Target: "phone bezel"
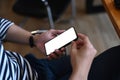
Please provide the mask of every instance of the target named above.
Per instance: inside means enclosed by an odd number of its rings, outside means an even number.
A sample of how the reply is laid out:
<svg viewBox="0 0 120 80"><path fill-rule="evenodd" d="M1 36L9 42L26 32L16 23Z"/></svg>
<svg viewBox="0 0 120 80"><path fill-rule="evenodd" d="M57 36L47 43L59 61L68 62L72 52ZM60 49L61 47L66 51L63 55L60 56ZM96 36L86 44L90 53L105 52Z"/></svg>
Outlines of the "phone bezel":
<svg viewBox="0 0 120 80"><path fill-rule="evenodd" d="M67 29L62 33L55 37L55 38L61 35L62 34L63 34L68 30L71 28L73 28L75 32L76 36L76 38L66 44L62 46L57 50L59 50L64 47L68 46L71 42L77 40L78 38L77 33L74 27L71 27ZM45 46L45 51L47 56L51 54L47 54L46 48ZM54 39L54 38L50 40L45 43L45 44L49 42Z"/></svg>

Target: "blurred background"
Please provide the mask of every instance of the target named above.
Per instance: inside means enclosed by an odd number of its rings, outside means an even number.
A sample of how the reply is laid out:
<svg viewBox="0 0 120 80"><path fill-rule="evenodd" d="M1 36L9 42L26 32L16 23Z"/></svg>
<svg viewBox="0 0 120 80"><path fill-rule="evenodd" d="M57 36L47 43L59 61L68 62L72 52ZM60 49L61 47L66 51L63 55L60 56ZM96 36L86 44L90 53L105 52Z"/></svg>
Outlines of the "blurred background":
<svg viewBox="0 0 120 80"><path fill-rule="evenodd" d="M78 32L86 34L90 39L93 44L98 51L98 55L105 50L109 48L120 44L120 42L118 36L115 31L113 26L102 4L101 0L73 0L75 1L75 5L73 4L75 6L74 11L75 11L75 15L72 15L72 2L69 2L68 6L66 6L66 8L54 22L55 29L67 29L72 26L74 26L77 31ZM0 0L0 17L6 18L12 21L16 24L25 29L29 31L40 30L48 30L50 29L50 25L49 22L48 17L43 17L45 18L24 15L17 13L13 10L13 6L15 5L17 0ZM45 57L38 49L34 48L30 48L29 46L20 44L11 43L5 42L4 44L6 49L9 50L21 53L23 56L28 53L33 53L39 58L43 58ZM31 9L31 13L32 12L34 13L34 9L33 11ZM29 4L29 0L28 0L27 4ZM35 6L35 4L31 5L34 6ZM21 8L21 10L25 7ZM18 7L18 11L20 10ZM42 10L41 8L40 10Z"/></svg>

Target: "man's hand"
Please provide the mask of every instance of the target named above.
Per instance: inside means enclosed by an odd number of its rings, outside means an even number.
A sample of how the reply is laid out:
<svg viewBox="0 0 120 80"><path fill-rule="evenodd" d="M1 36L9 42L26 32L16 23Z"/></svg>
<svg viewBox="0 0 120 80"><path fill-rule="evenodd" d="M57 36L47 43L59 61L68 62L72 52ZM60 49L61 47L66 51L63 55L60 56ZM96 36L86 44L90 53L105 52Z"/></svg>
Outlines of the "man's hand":
<svg viewBox="0 0 120 80"><path fill-rule="evenodd" d="M34 37L34 43L37 48L42 52L45 53L45 46L44 46L46 42L52 39L63 32L65 31L63 30L56 30L52 29L48 31L41 34L36 34ZM53 58L55 58L59 55L65 50L63 49L59 50L56 50L54 53L48 56L50 59L50 56ZM51 45L51 47L52 47L52 46Z"/></svg>
<svg viewBox="0 0 120 80"><path fill-rule="evenodd" d="M88 73L92 62L95 56L97 51L96 50L91 43L88 37L84 35L79 33L78 35L79 39L78 40L73 42L71 48L71 53L70 54L72 67L73 69L72 76L71 74L70 80L87 80Z"/></svg>

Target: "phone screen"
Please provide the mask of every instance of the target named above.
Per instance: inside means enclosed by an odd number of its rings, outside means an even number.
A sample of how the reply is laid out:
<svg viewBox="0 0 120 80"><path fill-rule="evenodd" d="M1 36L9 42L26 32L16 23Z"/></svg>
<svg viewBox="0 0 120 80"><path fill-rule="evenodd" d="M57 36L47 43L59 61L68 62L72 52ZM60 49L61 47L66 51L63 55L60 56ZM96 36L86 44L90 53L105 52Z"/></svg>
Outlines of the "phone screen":
<svg viewBox="0 0 120 80"><path fill-rule="evenodd" d="M53 52L57 49L59 49L65 46L71 42L72 41L76 39L77 39L77 37L75 29L72 27L70 28L56 37L46 43L45 44L46 54L48 55Z"/></svg>

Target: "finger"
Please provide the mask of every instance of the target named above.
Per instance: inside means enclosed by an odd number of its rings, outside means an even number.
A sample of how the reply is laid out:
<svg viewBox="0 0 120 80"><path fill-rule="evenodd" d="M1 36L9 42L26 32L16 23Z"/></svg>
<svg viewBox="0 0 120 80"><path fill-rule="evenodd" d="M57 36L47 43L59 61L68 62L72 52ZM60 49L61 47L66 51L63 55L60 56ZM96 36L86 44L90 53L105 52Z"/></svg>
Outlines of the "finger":
<svg viewBox="0 0 120 80"><path fill-rule="evenodd" d="M63 48L60 49L61 52L64 52L65 50L64 46Z"/></svg>
<svg viewBox="0 0 120 80"><path fill-rule="evenodd" d="M53 59L49 56L47 56L47 59L49 60Z"/></svg>
<svg viewBox="0 0 120 80"><path fill-rule="evenodd" d="M65 30L56 30L56 33L59 34L63 33Z"/></svg>
<svg viewBox="0 0 120 80"><path fill-rule="evenodd" d="M87 45L86 46L88 45L93 47L92 43L91 42L87 36L83 34L79 33L78 35L83 41L83 45Z"/></svg>
<svg viewBox="0 0 120 80"><path fill-rule="evenodd" d="M59 56L60 52L61 51L55 50L54 54L57 56Z"/></svg>
<svg viewBox="0 0 120 80"><path fill-rule="evenodd" d="M49 56L50 59L56 59L57 57L58 56L54 54L56 53L51 53Z"/></svg>
<svg viewBox="0 0 120 80"><path fill-rule="evenodd" d="M77 46L75 41L73 41L71 45L71 50L70 55L71 57L74 53L75 54L77 47L75 46Z"/></svg>
<svg viewBox="0 0 120 80"><path fill-rule="evenodd" d="M76 41L76 42L77 49L80 49L82 45L83 46L84 45L84 41L80 39Z"/></svg>
<svg viewBox="0 0 120 80"><path fill-rule="evenodd" d="M63 51L59 50L57 50L54 52L57 57L59 57L63 56Z"/></svg>
<svg viewBox="0 0 120 80"><path fill-rule="evenodd" d="M78 37L84 42L82 43L86 43L90 42L88 37L86 35L79 33L78 32Z"/></svg>
<svg viewBox="0 0 120 80"><path fill-rule="evenodd" d="M71 47L72 45L72 49L76 49L77 47L76 43L77 42L73 41Z"/></svg>
<svg viewBox="0 0 120 80"><path fill-rule="evenodd" d="M58 35L64 32L66 30L54 30L53 33L54 35Z"/></svg>
<svg viewBox="0 0 120 80"><path fill-rule="evenodd" d="M78 33L78 37L83 40L86 38L86 35L82 34L83 33Z"/></svg>

